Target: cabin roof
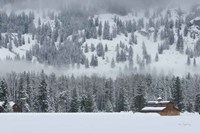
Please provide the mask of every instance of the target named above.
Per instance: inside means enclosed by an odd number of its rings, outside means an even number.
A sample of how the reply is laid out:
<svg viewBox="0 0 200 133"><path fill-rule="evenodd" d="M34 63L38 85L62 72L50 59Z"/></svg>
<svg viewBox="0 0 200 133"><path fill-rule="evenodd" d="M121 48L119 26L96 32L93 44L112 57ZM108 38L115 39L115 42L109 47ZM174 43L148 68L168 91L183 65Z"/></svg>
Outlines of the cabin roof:
<svg viewBox="0 0 200 133"><path fill-rule="evenodd" d="M0 102L0 106L3 106L3 102Z"/></svg>
<svg viewBox="0 0 200 133"><path fill-rule="evenodd" d="M8 103L10 104L9 105L12 107L16 104L12 101Z"/></svg>
<svg viewBox="0 0 200 133"><path fill-rule="evenodd" d="M141 110L144 111L161 111L167 107L145 107Z"/></svg>
<svg viewBox="0 0 200 133"><path fill-rule="evenodd" d="M8 106L12 107L16 104L12 101L11 101L7 103L10 105ZM3 106L4 102L0 101L0 106Z"/></svg>
<svg viewBox="0 0 200 133"><path fill-rule="evenodd" d="M161 104L159 103L163 104L166 104L170 102L171 101L149 101L146 103L151 104Z"/></svg>
<svg viewBox="0 0 200 133"><path fill-rule="evenodd" d="M148 101L146 107L145 107L140 111L145 112L159 112L165 109L166 108L166 104L170 103L172 101L161 101L161 98L158 98L158 101Z"/></svg>

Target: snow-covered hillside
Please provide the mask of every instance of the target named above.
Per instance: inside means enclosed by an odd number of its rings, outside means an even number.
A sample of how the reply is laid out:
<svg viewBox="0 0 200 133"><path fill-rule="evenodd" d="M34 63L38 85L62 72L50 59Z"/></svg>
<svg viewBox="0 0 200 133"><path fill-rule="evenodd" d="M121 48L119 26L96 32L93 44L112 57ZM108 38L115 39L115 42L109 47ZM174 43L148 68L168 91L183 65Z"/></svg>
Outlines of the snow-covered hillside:
<svg viewBox="0 0 200 133"><path fill-rule="evenodd" d="M194 133L198 133L200 130L199 124L200 118L198 114L181 114L181 116L169 117L163 117L156 114L142 114L138 113L134 114L130 112L131 113L97 113L89 114L85 113L81 114L11 114L1 114L0 122L1 128L1 132L5 133L9 133L13 132L18 133L42 133L46 132L51 133L64 133L69 132L78 133L82 132L86 133L123 133L133 132L138 133L158 133L163 132L161 133L176 132L187 133L191 132ZM8 127L9 124L9 129Z"/></svg>
<svg viewBox="0 0 200 133"><path fill-rule="evenodd" d="M160 55L159 56L159 60L157 63L155 60L156 54L158 53L158 49L159 45L163 43L163 41L159 40L155 43L153 39L153 34L151 34L149 38L143 35L139 32L136 32L135 34L137 38L138 43L134 45L133 44L134 58L133 57L134 64L134 68L136 68L132 71L136 71L139 72L139 67L137 63L137 55L142 58L143 54L142 44L145 43L146 49L147 49L147 53L151 56L152 63L147 66L143 71L153 73L157 70L157 73L163 72L166 74L184 75L188 73L198 73L199 65L197 67L189 66L187 64L187 55L183 53L176 51L176 46L170 46L169 50L164 51L164 53ZM117 38L116 38L111 41L104 40L100 39L92 39L86 40L87 45L88 44L95 44L95 47L98 43L102 43L105 47L106 43L110 52L105 53L105 58L109 60L112 60L112 58L116 59L116 48L117 44L120 44L120 42L124 43L125 45L129 47L130 46L129 41L131 35L130 33L127 37L123 35L118 35ZM139 18L132 15L133 14L129 14L126 16L121 16L113 14L102 14L98 16L102 22L109 21L112 28L113 27L115 26L114 19L114 17L118 16L121 20L125 21L134 20L132 19L138 20ZM185 46L184 51L188 48L193 49L197 39L191 39L190 37L186 37L184 38ZM107 63L107 60L101 60L100 58L99 63L101 68L103 65L105 69L102 69L102 71L109 69L110 69L110 63ZM128 68L128 62L124 62L126 63L119 63L116 65L116 69L120 69L122 70L126 69L127 66ZM176 21L176 15L175 10L170 10L173 14L172 19ZM88 58L91 58L92 52L90 52L86 54ZM196 62L200 62L200 58L196 58Z"/></svg>
<svg viewBox="0 0 200 133"><path fill-rule="evenodd" d="M159 39L165 27L160 24L165 18L167 13L169 18L167 18L169 22L173 21L174 26L178 20L184 21L188 13L183 11L180 17L180 9L174 8L170 9L163 10L159 15L155 15L155 12L150 10L148 16L142 11L136 13L135 11L125 16L122 16L114 14L101 14L93 16L98 19L103 25L105 22L109 22L110 30L111 34L117 28L116 18L123 23L134 22L144 22L144 28L135 31L133 36L137 39L137 43L130 44L130 40L132 36L132 33L121 34L123 33L117 34L117 36L110 40L104 39L102 37L92 38L86 39L82 45L82 49L84 54L89 61L89 65L93 55L97 56L97 50L92 51L90 47L92 43L96 49L98 44L102 44L105 49L106 45L109 50L104 53L104 57L98 57L98 66L94 67L86 68L83 64L74 68L70 64L67 68L64 66L58 69L62 70L66 74L82 75L87 74L98 74L110 76L116 76L120 72L131 72L135 73L140 72L172 74L182 76L188 73L194 74L199 73L198 69L200 68L200 58L197 56L192 56L188 59L189 54L185 51L194 51L196 43L200 36L191 37L191 34L198 34L200 31L196 25L192 23L199 18L197 17L191 21L191 25L188 29L188 34L183 37L184 47L181 52L177 50L178 32L175 26L171 29L173 32L174 37L174 41L172 45L167 44L168 49L167 47L159 54L159 48L165 44L167 39L165 40ZM26 52L32 50L32 47L39 43L37 40L32 38L32 34L24 34L21 36L25 39L25 44L21 46L16 47L14 44L14 39L18 35L15 33L11 33L12 46L12 50L9 50L9 45L7 48L3 47L0 47L0 60L10 59L14 59L18 56L23 59L26 59ZM49 25L54 31L55 25L55 21L47 15L45 15L49 12L42 11L26 10L27 15L30 11L34 13L34 24L37 28L40 23ZM127 50L130 46L133 50L133 55L132 60L133 68L129 69L130 65L130 61L128 59L122 62L118 62L116 58L117 52L116 47L122 43ZM33 69L36 65L34 64L43 64L37 57L33 56L30 65L33 63ZM187 24L182 24L179 32L182 36L184 33L184 28ZM160 25L158 29L150 26L150 21L157 25ZM144 45L145 47L145 51L148 56L148 64L145 56L144 58ZM86 45L90 46L88 52L84 52ZM158 36L155 41L154 35L156 29ZM110 67L113 59L115 63L115 67ZM46 69L46 71L57 72L57 70L50 70ZM55 42L56 47L58 47L59 41ZM126 52L126 58L128 58L128 52ZM55 12L54 15L56 16L59 12ZM24 68L24 72L29 69ZM20 14L21 10L16 12ZM6 36L3 33L2 36ZM71 39L71 36L67 37ZM121 49L120 45L119 52Z"/></svg>

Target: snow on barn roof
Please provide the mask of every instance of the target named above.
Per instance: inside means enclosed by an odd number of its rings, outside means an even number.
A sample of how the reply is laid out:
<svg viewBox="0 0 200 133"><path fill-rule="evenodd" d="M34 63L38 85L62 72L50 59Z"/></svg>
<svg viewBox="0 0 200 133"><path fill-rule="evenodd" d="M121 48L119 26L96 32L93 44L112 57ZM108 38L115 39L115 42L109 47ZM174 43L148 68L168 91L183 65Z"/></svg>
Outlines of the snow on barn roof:
<svg viewBox="0 0 200 133"><path fill-rule="evenodd" d="M148 104L157 104L161 103L162 104L166 104L170 102L171 101L148 101Z"/></svg>
<svg viewBox="0 0 200 133"><path fill-rule="evenodd" d="M10 107L14 106L16 104L12 101L8 102ZM0 102L0 106L3 106L4 102Z"/></svg>
<svg viewBox="0 0 200 133"><path fill-rule="evenodd" d="M12 107L16 104L12 101L10 102L9 103L10 107Z"/></svg>
<svg viewBox="0 0 200 133"><path fill-rule="evenodd" d="M3 102L0 102L0 106L3 106Z"/></svg>
<svg viewBox="0 0 200 133"><path fill-rule="evenodd" d="M166 108L164 107L145 107L141 110L144 111L160 111Z"/></svg>
<svg viewBox="0 0 200 133"><path fill-rule="evenodd" d="M169 101L162 101L162 98L160 97L158 97L157 101L149 101L147 102L147 106L142 109L141 112L159 112L166 108L166 104L171 102Z"/></svg>

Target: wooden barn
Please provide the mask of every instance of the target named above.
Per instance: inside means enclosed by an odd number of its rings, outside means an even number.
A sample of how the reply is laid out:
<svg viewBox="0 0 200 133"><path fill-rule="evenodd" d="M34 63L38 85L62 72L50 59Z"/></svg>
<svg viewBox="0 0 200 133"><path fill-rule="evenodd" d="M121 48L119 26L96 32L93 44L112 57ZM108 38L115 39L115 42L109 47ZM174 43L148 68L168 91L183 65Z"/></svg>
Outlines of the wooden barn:
<svg viewBox="0 0 200 133"><path fill-rule="evenodd" d="M158 113L162 116L175 116L180 115L180 113L179 109L175 106L173 102L169 101L161 101L159 98L158 101L151 101L147 102L147 106L142 109L141 112L144 113Z"/></svg>
<svg viewBox="0 0 200 133"><path fill-rule="evenodd" d="M22 112L22 109L19 107L21 106L19 106L15 103L11 101L8 103L8 106L9 112ZM2 112L6 112L5 111L3 106L4 102L0 102L0 113Z"/></svg>
<svg viewBox="0 0 200 133"><path fill-rule="evenodd" d="M14 103L12 107L11 105L12 109L12 111L15 112L22 112L22 110L19 105L18 105Z"/></svg>

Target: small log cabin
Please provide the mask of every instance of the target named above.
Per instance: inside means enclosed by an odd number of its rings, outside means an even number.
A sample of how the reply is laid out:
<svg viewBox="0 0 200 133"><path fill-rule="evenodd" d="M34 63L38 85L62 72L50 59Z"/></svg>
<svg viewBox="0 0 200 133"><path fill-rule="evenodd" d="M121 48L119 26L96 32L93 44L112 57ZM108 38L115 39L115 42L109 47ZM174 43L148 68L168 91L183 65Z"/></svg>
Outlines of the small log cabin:
<svg viewBox="0 0 200 133"><path fill-rule="evenodd" d="M8 106L9 112L22 112L22 109L19 107L21 106L19 106L15 103L11 101L9 103L8 101ZM5 111L3 106L4 102L0 102L0 113L2 112L6 112Z"/></svg>
<svg viewBox="0 0 200 133"><path fill-rule="evenodd" d="M151 101L147 102L147 106L142 109L141 112L144 113L158 113L162 116L175 116L180 115L180 113L179 109L175 106L173 102L169 101L161 101L159 98L158 101Z"/></svg>

